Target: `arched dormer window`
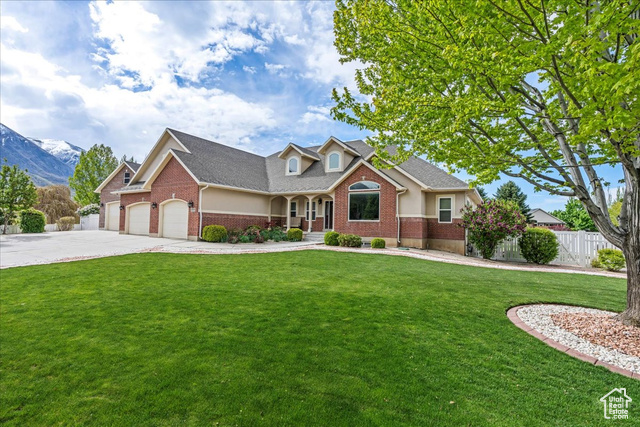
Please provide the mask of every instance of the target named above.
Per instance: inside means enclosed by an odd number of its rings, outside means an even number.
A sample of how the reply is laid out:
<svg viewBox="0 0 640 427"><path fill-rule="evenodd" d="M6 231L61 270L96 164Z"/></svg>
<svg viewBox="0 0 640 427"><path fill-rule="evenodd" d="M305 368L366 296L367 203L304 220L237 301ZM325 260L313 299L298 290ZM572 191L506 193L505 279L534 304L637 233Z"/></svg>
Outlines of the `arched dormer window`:
<svg viewBox="0 0 640 427"><path fill-rule="evenodd" d="M340 171L342 170L341 163L341 156L339 152L333 152L328 155L328 166L327 170L330 171Z"/></svg>
<svg viewBox="0 0 640 427"><path fill-rule="evenodd" d="M288 159L288 161L287 174L292 175L300 174L299 173L299 159L295 157L292 157Z"/></svg>
<svg viewBox="0 0 640 427"><path fill-rule="evenodd" d="M379 190L381 186L377 183L369 181L361 181L351 185L349 188L350 191L367 190Z"/></svg>

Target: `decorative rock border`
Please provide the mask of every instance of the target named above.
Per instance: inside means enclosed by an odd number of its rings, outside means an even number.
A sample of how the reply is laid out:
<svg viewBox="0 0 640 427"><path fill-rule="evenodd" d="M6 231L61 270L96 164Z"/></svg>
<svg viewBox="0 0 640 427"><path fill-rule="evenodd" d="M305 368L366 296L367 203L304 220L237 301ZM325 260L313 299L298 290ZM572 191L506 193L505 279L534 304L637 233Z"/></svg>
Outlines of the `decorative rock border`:
<svg viewBox="0 0 640 427"><path fill-rule="evenodd" d="M585 362L598 366L602 366L613 372L620 374L633 379L640 380L640 372L636 372L620 367L579 351L561 343L547 336L530 326L521 319L518 314L519 309L530 308L534 306L540 306L543 304L532 304L530 305L523 305L512 307L506 313L508 318L519 328L542 341L553 348ZM559 305L559 307L576 308L582 307L564 306ZM595 309L584 308L584 311L591 311ZM574 335L569 332L565 331L565 334ZM583 339L576 337L579 341Z"/></svg>

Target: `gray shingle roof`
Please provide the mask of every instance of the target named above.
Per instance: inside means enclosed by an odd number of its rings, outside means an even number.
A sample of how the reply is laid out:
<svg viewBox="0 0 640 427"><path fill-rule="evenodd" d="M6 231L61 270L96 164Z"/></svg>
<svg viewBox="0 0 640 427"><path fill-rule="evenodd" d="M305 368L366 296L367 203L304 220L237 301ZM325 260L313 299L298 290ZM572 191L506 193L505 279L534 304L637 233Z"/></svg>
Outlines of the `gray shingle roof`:
<svg viewBox="0 0 640 427"><path fill-rule="evenodd" d="M307 156L320 160L319 154L316 152L318 147L313 147L317 149L313 152L312 150L298 145L293 143L290 145L294 146Z"/></svg>
<svg viewBox="0 0 640 427"><path fill-rule="evenodd" d="M124 163L132 170L135 172L138 170L141 164L133 162L125 161Z"/></svg>
<svg viewBox="0 0 640 427"><path fill-rule="evenodd" d="M196 177L200 182L274 193L287 193L321 191L326 190L345 174L350 173L352 168L357 162L371 154L375 150L361 140L343 142L362 156L356 158L341 172L325 172L325 156L316 152L321 146L305 147L295 146L310 156L318 159L300 175L285 175L285 160L277 157L282 151L264 157L184 133L173 129L169 129L191 153L174 150L175 154ZM464 182L420 158L411 158L399 166L406 172L432 189L445 188L450 189L454 188L467 189L468 185ZM380 171L383 175L388 176L384 171Z"/></svg>

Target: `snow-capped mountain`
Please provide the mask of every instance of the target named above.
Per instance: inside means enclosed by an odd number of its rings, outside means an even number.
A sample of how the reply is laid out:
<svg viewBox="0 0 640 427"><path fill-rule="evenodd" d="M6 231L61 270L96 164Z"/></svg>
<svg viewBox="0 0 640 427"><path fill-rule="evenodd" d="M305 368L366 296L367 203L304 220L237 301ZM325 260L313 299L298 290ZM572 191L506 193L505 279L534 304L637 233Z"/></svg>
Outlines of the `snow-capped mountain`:
<svg viewBox="0 0 640 427"><path fill-rule="evenodd" d="M56 157L65 163L74 167L74 169L79 160L80 154L85 151L81 148L63 140L49 139L43 139L27 138L44 150Z"/></svg>
<svg viewBox="0 0 640 427"><path fill-rule="evenodd" d="M35 140L23 136L0 123L0 162L6 160L9 165L17 165L22 169L26 169L37 186L44 186L54 184L68 184L68 178L73 174L79 153L75 154L75 152L82 149L64 141L47 142L55 140Z"/></svg>

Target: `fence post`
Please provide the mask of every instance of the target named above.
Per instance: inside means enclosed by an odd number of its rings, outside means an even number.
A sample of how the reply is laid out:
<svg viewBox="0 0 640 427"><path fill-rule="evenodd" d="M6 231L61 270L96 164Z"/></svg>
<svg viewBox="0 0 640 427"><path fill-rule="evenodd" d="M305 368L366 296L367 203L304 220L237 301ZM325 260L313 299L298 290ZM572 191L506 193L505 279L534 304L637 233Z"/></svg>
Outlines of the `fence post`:
<svg viewBox="0 0 640 427"><path fill-rule="evenodd" d="M587 267L586 262L586 232L583 230L579 230L578 233L578 246L579 262L582 267Z"/></svg>

